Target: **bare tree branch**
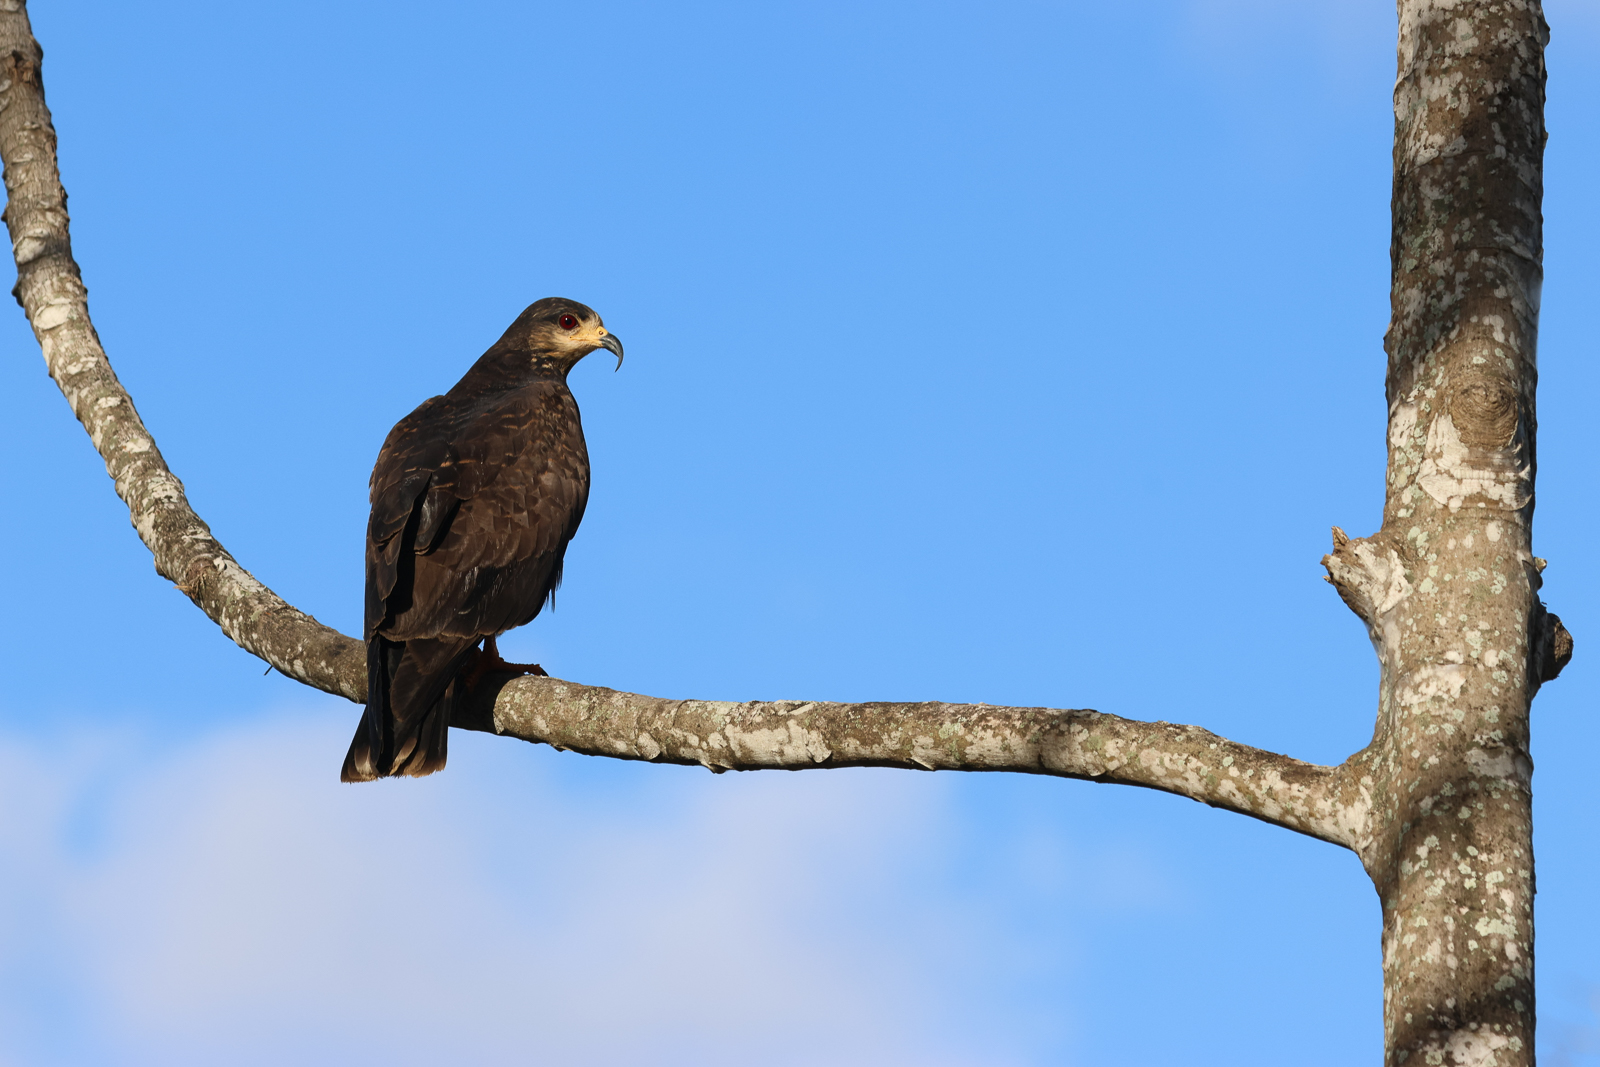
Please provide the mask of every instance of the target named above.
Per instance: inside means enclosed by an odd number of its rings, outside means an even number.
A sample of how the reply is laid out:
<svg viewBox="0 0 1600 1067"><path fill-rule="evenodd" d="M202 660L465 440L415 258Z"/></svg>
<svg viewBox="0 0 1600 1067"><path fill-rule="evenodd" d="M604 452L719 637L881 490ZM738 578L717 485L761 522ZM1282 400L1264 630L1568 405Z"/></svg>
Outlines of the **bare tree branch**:
<svg viewBox="0 0 1600 1067"><path fill-rule="evenodd" d="M32 35L24 4L18 0L0 0L0 149L8 198L5 215L19 275L14 293L29 319L50 373L98 450L141 538L152 553L157 571L174 583L236 643L294 679L361 703L366 695L364 646L288 605L238 564L189 506L181 481L171 472L111 366L88 314L86 289L71 251L67 197L59 177L54 128L45 102L41 74L42 50Z"/></svg>
<svg viewBox="0 0 1600 1067"><path fill-rule="evenodd" d="M705 766L714 771L862 766L931 770L1002 771L1041 774L1157 789L1247 815L1354 849L1371 804L1362 786L1347 784L1342 769L1316 765L1229 741L1196 726L1130 720L1093 711L937 703L728 702L662 699L544 678L520 678L490 696L457 724L599 756Z"/></svg>
<svg viewBox="0 0 1600 1067"><path fill-rule="evenodd" d="M1197 727L1134 721L1094 712L943 704L732 703L666 700L548 679L514 679L455 724L596 755L706 766L714 770L867 766L1034 773L1156 788L1354 848L1370 804L1365 787L1347 782L1341 771L1227 741ZM160 573L173 582L235 642L297 681L360 703L366 698L364 646L290 606L238 564L194 511L114 372L89 317L86 290L71 251L66 195L59 178L55 132L44 100L39 49L21 0L0 0L0 148L9 200L4 216L13 241L19 279L15 291L41 346L49 372L90 435Z"/></svg>

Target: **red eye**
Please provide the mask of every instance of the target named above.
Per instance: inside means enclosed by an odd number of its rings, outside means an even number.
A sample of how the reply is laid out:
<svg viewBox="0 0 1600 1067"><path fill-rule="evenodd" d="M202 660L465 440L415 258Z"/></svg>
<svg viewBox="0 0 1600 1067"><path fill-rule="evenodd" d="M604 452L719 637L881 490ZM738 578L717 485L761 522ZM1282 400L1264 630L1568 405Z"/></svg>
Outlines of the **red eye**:
<svg viewBox="0 0 1600 1067"><path fill-rule="evenodd" d="M562 329L571 330L577 326L578 322L577 318L570 314L564 314L557 320Z"/></svg>

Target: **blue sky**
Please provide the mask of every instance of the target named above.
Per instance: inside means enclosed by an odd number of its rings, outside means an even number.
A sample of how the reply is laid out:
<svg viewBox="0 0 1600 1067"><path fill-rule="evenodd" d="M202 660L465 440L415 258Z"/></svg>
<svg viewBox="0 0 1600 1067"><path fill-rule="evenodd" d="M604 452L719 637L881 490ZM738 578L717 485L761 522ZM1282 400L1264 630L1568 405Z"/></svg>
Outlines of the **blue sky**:
<svg viewBox="0 0 1600 1067"><path fill-rule="evenodd" d="M620 374L598 359L574 372L596 476L557 609L501 643L564 678L661 695L710 698L941 699L1069 707L1188 722L1306 759L1335 763L1370 738L1377 668L1360 626L1320 577L1331 524L1370 533L1380 512L1394 8L1381 2L546 4L34 2L78 249L101 338L194 504L246 567L294 603L350 633L358 627L366 477L384 432L419 400L447 388L528 301L555 294L590 302L629 346ZM623 764L459 733L443 776L357 788L335 780L357 708L268 675L155 574L91 448L48 379L20 311L0 316L0 433L12 460L0 707L0 1065L281 1063L1102 1065L1374 1062L1381 1046L1377 900L1354 858L1330 846L1161 794L1042 779L862 771L762 776ZM1538 551L1550 559L1545 596L1577 636L1579 658L1536 704L1541 1056L1559 1067L1600 1065L1600 933L1593 920L1596 721L1590 655L1600 624L1592 471L1600 460L1592 308L1600 243L1600 12L1592 2L1552 0Z"/></svg>

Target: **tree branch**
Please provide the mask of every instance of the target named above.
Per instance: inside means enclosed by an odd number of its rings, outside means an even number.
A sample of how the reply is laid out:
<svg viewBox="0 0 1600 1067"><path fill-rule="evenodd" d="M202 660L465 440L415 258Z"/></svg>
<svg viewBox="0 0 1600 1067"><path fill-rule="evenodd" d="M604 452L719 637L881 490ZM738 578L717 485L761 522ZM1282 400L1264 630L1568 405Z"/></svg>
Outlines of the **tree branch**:
<svg viewBox="0 0 1600 1067"><path fill-rule="evenodd" d="M521 678L489 691L454 724L595 755L738 770L863 766L1032 773L1155 788L1357 849L1370 805L1367 789L1344 772L1231 742L1197 727L1134 721L1096 712L931 703L736 703L655 698L551 679ZM360 703L366 695L364 646L287 604L236 562L194 511L114 372L90 319L85 286L71 252L66 195L59 178L55 133L43 94L40 47L33 37L22 0L0 0L0 149L9 201L5 213L19 274L15 293L39 341L47 368L89 434L157 567L238 645L300 682Z"/></svg>
<svg viewBox="0 0 1600 1067"><path fill-rule="evenodd" d="M19 279L13 292L28 317L50 373L100 453L141 539L152 553L157 571L174 583L237 644L298 681L361 703L365 698L364 646L287 604L239 565L189 506L181 481L172 473L111 366L89 316L86 290L71 251L67 197L59 177L54 128L45 102L41 73L42 50L33 36L22 0L0 0L0 146L8 202L3 216L11 235Z"/></svg>
<svg viewBox="0 0 1600 1067"><path fill-rule="evenodd" d="M1001 771L1039 774L1152 788L1243 814L1355 849L1370 806L1362 786L1347 782L1342 768L1319 766L1233 742L1195 726L1131 720L1093 711L938 703L726 702L659 698L529 676L488 694L456 724L593 755L706 767L714 771L864 766L930 770Z"/></svg>

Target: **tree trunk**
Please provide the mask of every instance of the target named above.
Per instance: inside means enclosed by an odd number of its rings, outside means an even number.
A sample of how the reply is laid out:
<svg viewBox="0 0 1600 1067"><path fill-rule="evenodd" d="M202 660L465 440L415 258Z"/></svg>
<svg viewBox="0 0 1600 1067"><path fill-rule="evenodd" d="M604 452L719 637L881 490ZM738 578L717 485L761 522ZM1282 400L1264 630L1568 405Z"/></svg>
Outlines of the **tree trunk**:
<svg viewBox="0 0 1600 1067"><path fill-rule="evenodd" d="M1388 333L1389 452L1383 528L1371 538L1352 542L1336 530L1329 575L1367 625L1382 668L1374 742L1346 765L1373 797L1368 836L1358 848L1382 900L1386 1063L1532 1064L1534 1060L1533 875L1529 714L1532 696L1570 657L1571 640L1538 598L1543 564L1530 551L1535 471L1535 359L1540 281L1545 22L1536 0L1401 0L1394 159L1391 322Z"/></svg>

